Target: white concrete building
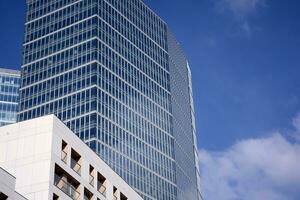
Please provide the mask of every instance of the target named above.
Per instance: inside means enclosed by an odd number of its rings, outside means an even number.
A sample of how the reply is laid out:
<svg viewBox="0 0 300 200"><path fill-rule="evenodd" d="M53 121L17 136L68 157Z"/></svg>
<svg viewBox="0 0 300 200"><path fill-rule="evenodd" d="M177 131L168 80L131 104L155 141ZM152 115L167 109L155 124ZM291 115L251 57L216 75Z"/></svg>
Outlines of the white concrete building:
<svg viewBox="0 0 300 200"><path fill-rule="evenodd" d="M0 128L0 166L12 174L16 177L16 190L29 200L68 200L72 199L76 200L80 199L89 200L143 200L140 196L100 158L54 115L43 117L14 124L6 126Z"/></svg>
<svg viewBox="0 0 300 200"><path fill-rule="evenodd" d="M0 167L0 200L27 200L27 199L15 191L15 186L16 178L9 173L5 170Z"/></svg>

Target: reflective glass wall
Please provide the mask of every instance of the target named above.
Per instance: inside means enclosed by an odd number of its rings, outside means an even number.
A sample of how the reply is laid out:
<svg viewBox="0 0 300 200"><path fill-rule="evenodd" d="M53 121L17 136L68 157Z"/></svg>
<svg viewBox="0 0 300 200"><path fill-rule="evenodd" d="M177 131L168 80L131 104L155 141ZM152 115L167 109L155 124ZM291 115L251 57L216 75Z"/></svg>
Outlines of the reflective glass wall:
<svg viewBox="0 0 300 200"><path fill-rule="evenodd" d="M176 167L177 199L179 200L194 199L202 199L200 191L200 177L198 155L194 107L192 85L192 78L191 71L186 58L183 52L175 38L169 30L168 37L169 52L170 74L171 80L170 84L171 88L171 96L173 120L173 132L175 144L174 146Z"/></svg>
<svg viewBox="0 0 300 200"><path fill-rule="evenodd" d="M171 87L168 36L168 26L140 0L27 0L27 14L21 87L20 92L20 111L18 117L19 121L30 119L54 113L65 123L103 159L130 185L146 200L177 200L177 195L175 149L171 92Z"/></svg>
<svg viewBox="0 0 300 200"><path fill-rule="evenodd" d="M3 126L9 124L15 123L17 119L17 113L19 97L20 76L20 72L12 70L0 68L0 126Z"/></svg>

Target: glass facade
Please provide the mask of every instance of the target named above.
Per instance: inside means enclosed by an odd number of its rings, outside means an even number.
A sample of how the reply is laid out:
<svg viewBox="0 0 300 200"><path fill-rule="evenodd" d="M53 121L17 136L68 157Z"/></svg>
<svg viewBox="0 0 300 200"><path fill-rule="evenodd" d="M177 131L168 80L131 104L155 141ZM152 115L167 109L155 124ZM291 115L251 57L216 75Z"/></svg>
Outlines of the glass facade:
<svg viewBox="0 0 300 200"><path fill-rule="evenodd" d="M196 158L194 153L196 149L193 124L192 120L187 120L179 122L191 128L178 135L173 120L181 120L174 111L175 100L179 95L172 85L172 73L186 73L185 77L189 77L188 68L186 62L180 67L180 71L172 72L170 59L174 56L169 49L171 40L167 25L140 0L27 0L27 16L24 49L24 59L22 67L22 77L20 93L20 111L17 120L22 121L53 113L64 122L103 159L130 185L145 199L170 200L180 200L183 193L188 192L197 199ZM176 155L176 151L181 152L176 142L181 136L188 137L187 147L183 152L189 155L189 166L193 165L191 170L185 177L193 174L189 182L177 180L182 177L177 171L181 166L177 162L185 162L181 154ZM179 107L183 106L188 117L192 119L191 86L189 81L182 83L184 89L190 91L186 94L184 101L178 101ZM179 183L193 184L193 190L189 191L179 188Z"/></svg>
<svg viewBox="0 0 300 200"><path fill-rule="evenodd" d="M169 59L171 95L173 122L174 147L176 168L177 200L195 199L202 199L200 191L200 178L196 132L192 85L191 70L183 52L172 34L168 31L168 41Z"/></svg>
<svg viewBox="0 0 300 200"><path fill-rule="evenodd" d="M20 76L20 72L18 71L0 68L0 126L2 126L14 123L17 121L17 111L19 98Z"/></svg>

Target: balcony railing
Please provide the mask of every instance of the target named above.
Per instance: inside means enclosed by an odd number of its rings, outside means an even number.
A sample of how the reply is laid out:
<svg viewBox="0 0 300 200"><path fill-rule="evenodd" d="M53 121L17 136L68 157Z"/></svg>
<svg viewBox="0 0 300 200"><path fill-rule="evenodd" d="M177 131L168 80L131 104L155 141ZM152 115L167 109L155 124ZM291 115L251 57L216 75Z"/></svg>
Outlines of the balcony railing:
<svg viewBox="0 0 300 200"><path fill-rule="evenodd" d="M102 195L106 197L106 188L102 183L98 182L98 190Z"/></svg>
<svg viewBox="0 0 300 200"><path fill-rule="evenodd" d="M91 198L84 195L84 200L91 200Z"/></svg>
<svg viewBox="0 0 300 200"><path fill-rule="evenodd" d="M94 175L93 177L90 173L89 178L89 184L92 186L94 186Z"/></svg>
<svg viewBox="0 0 300 200"><path fill-rule="evenodd" d="M77 190L76 192L76 188L72 185L66 181L62 178L57 175L55 175L54 185L57 187L66 194L74 200L78 200L80 196L80 194Z"/></svg>
<svg viewBox="0 0 300 200"><path fill-rule="evenodd" d="M76 160L72 159L71 159L71 167L76 173L80 175L81 173L81 166Z"/></svg>
<svg viewBox="0 0 300 200"><path fill-rule="evenodd" d="M113 200L117 200L118 199L117 196L113 195Z"/></svg>
<svg viewBox="0 0 300 200"><path fill-rule="evenodd" d="M67 153L65 151L61 151L61 160L65 163L67 163Z"/></svg>

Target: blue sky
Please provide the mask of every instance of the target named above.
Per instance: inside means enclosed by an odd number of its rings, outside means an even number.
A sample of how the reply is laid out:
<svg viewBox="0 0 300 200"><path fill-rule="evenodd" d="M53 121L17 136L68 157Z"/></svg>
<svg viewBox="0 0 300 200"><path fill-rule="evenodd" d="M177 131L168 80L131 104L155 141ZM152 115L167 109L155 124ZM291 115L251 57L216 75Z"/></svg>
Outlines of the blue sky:
<svg viewBox="0 0 300 200"><path fill-rule="evenodd" d="M197 121L200 147L212 150L221 150L231 145L236 141L246 138L259 136L266 131L277 129L284 129L290 127L290 120L300 109L300 83L299 79L300 67L300 23L300 2L296 0L290 0L284 3L278 0L191 0L186 1L178 0L167 1L153 0L145 1L167 21L183 47L188 57L193 71L195 100L197 111Z"/></svg>
<svg viewBox="0 0 300 200"><path fill-rule="evenodd" d="M192 0L144 0L152 8L168 23L180 42L189 60L193 72L194 94L197 117L197 123L203 182L204 196L211 200L220 199L216 193L228 194L222 199L267 199L271 200L280 199L284 196L288 199L298 199L300 188L290 186L295 184L300 185L300 174L293 179L282 172L290 169L291 165L300 168L299 164L295 164L296 158L300 156L299 138L300 122L298 115L300 108L300 9L300 2L296 0ZM0 0L0 66L17 69L21 65L24 15L24 5L18 0ZM253 180L248 180L249 176L258 178L263 177L267 182L260 186L262 192L258 193L244 192L245 188L253 184ZM279 161L272 158L267 165L257 165L265 161L257 154L266 155L276 158L283 158L282 168L276 168L272 174L265 172L265 168L271 168ZM286 185L269 184L281 178L273 175L280 174L287 178ZM255 157L248 162L242 161L241 157ZM228 170L222 171L224 161L229 165ZM251 172L243 170L245 163L251 168ZM210 191L209 188L218 188L216 192ZM216 180L224 180L216 186ZM253 149L262 149L254 154ZM266 176L260 176L263 170ZM279 193L273 192L279 188ZM286 158L287 154L292 156Z"/></svg>

